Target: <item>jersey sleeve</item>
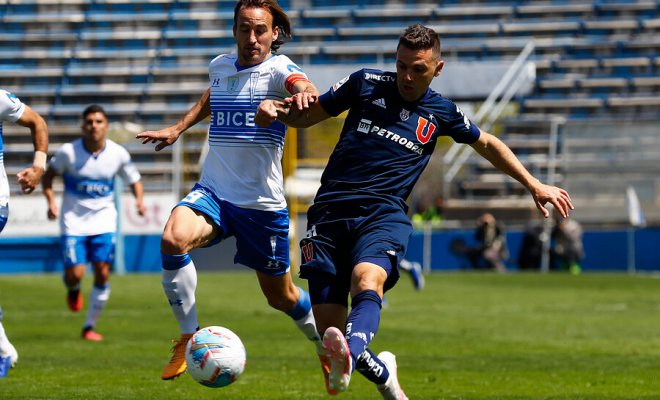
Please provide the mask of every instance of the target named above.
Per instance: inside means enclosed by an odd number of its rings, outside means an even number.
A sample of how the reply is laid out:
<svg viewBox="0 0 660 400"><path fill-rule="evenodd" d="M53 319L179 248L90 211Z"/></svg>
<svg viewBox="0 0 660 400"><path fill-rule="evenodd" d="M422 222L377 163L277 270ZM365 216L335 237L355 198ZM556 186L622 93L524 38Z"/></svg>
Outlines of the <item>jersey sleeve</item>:
<svg viewBox="0 0 660 400"><path fill-rule="evenodd" d="M309 81L307 76L302 69L287 57L283 55L278 55L278 61L275 68L273 76L274 76L279 87L284 89L283 95L293 94L293 88L296 83L301 81L305 82Z"/></svg>
<svg viewBox="0 0 660 400"><path fill-rule="evenodd" d="M69 160L71 152L66 150L71 147L71 143L67 143L61 146L51 158L49 162L49 167L53 169L57 174L61 175L65 173L67 167L70 163Z"/></svg>
<svg viewBox="0 0 660 400"><path fill-rule="evenodd" d="M319 101L324 110L331 116L336 116L352 107L354 103L359 97L362 85L363 70L360 70L353 73L337 82L325 93L319 97Z"/></svg>
<svg viewBox="0 0 660 400"><path fill-rule="evenodd" d="M447 114L443 116L443 131L455 141L458 143L470 144L476 142L480 136L480 131L476 124L471 121L456 104L448 100L450 104Z"/></svg>
<svg viewBox="0 0 660 400"><path fill-rule="evenodd" d="M133 184L137 182L142 178L137 168L133 162L129 153L123 147L120 149L124 150L121 153L122 163L118 173L123 180L129 184Z"/></svg>
<svg viewBox="0 0 660 400"><path fill-rule="evenodd" d="M25 110L25 105L20 100L17 96L10 92L4 90L0 90L0 120L7 120L5 121L15 122L20 119L23 114Z"/></svg>

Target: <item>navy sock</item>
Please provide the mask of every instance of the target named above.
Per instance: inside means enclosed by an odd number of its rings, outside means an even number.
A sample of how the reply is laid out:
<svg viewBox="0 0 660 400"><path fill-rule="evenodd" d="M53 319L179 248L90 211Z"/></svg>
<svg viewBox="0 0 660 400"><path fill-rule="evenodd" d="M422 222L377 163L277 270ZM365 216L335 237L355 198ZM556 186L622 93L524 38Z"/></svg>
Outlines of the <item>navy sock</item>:
<svg viewBox="0 0 660 400"><path fill-rule="evenodd" d="M370 381L376 384L384 384L389 377L389 372L385 364L372 353L370 349L367 348L358 358L356 362L356 370L364 376Z"/></svg>
<svg viewBox="0 0 660 400"><path fill-rule="evenodd" d="M355 369L357 360L367 348L377 331L380 319L381 300L376 291L370 290L366 290L353 297L352 302L352 308L347 320L346 329L346 336L351 355L353 362L353 369Z"/></svg>

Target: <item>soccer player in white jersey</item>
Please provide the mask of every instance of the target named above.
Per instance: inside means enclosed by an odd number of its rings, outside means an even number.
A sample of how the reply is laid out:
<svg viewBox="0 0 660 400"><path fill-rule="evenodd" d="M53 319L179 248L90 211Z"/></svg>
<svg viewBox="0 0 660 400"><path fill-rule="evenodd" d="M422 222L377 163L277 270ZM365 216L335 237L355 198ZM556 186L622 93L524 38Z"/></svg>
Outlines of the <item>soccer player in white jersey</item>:
<svg viewBox="0 0 660 400"><path fill-rule="evenodd" d="M287 314L308 339L315 342L317 353L321 355L320 337L316 331L308 293L294 284L290 274L288 232L289 218L284 195L281 161L286 127L279 123L266 128L258 127L254 122L255 109L261 101L267 98L280 100L294 94L300 94L296 106L302 109L308 107L318 93L301 69L286 56L274 54L291 31L289 18L274 0L241 0L235 5L233 33L237 46L237 53L219 55L209 65L210 87L180 121L170 127L157 131L147 131L138 135L144 143L157 142L156 151L174 143L183 132L206 117L211 116L209 141L210 149L199 181L188 195L173 209L162 236L161 249L163 267L162 284L170 306L178 323L181 335L172 348L173 353L161 376L164 380L176 378L186 370L185 349L187 340L199 327L195 298L197 280L196 269L188 254L191 249L213 245L230 236L235 236L237 249L234 261L255 270L262 291L270 306Z"/></svg>
<svg viewBox="0 0 660 400"><path fill-rule="evenodd" d="M43 191L48 203L48 219L56 219L59 215L62 252L64 260L64 282L68 290L66 303L73 312L79 312L83 306L80 284L90 261L94 271L94 282L89 297L90 302L86 320L83 325L82 339L99 342L104 337L95 330L95 325L110 295L109 274L114 259L115 237L118 216L114 201L114 177L119 174L129 185L136 200L136 208L139 215L144 215L143 188L139 173L126 149L106 137L108 126L107 115L101 106L91 105L82 112L82 137L64 145L55 153L43 178ZM63 176L64 188L61 210L57 206L52 188L53 178L58 175Z"/></svg>
<svg viewBox="0 0 660 400"><path fill-rule="evenodd" d="M19 100L17 96L0 88L0 233L4 228L7 222L9 210L9 197L10 193L8 180L4 166L3 121L8 121L29 128L32 136L34 151L33 165L24 169L17 174L18 182L23 193L28 194L32 192L38 184L43 176L46 164L48 143L48 132L47 125L41 116ZM8 366L14 366L18 358L18 353L7 337L2 322L2 312L0 308L0 376L6 375Z"/></svg>

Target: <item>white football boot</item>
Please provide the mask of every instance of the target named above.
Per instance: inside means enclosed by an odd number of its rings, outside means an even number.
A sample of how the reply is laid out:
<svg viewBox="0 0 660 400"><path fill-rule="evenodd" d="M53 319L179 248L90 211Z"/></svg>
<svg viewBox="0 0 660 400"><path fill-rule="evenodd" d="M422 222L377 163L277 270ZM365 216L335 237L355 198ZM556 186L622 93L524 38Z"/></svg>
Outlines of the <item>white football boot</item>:
<svg viewBox="0 0 660 400"><path fill-rule="evenodd" d="M384 352L379 353L377 357L384 363L388 370L389 374L388 380L383 384L377 385L378 390L385 400L408 400L408 398L403 391L398 381L396 358L394 354L385 350Z"/></svg>

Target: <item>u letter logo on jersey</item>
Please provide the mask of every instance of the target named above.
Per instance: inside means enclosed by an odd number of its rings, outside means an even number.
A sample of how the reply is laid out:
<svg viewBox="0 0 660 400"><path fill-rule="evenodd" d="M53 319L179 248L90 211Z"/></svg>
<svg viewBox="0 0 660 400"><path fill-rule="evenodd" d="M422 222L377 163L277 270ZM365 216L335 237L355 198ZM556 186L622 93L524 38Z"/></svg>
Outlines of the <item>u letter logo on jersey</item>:
<svg viewBox="0 0 660 400"><path fill-rule="evenodd" d="M429 122L428 120L420 116L418 119L418 123L416 133L417 138L422 144L426 144L430 139L436 128L434 124Z"/></svg>
<svg viewBox="0 0 660 400"><path fill-rule="evenodd" d="M306 242L308 243L303 243L301 246L301 250L304 260L306 263L311 261L313 257L313 243L311 242Z"/></svg>

